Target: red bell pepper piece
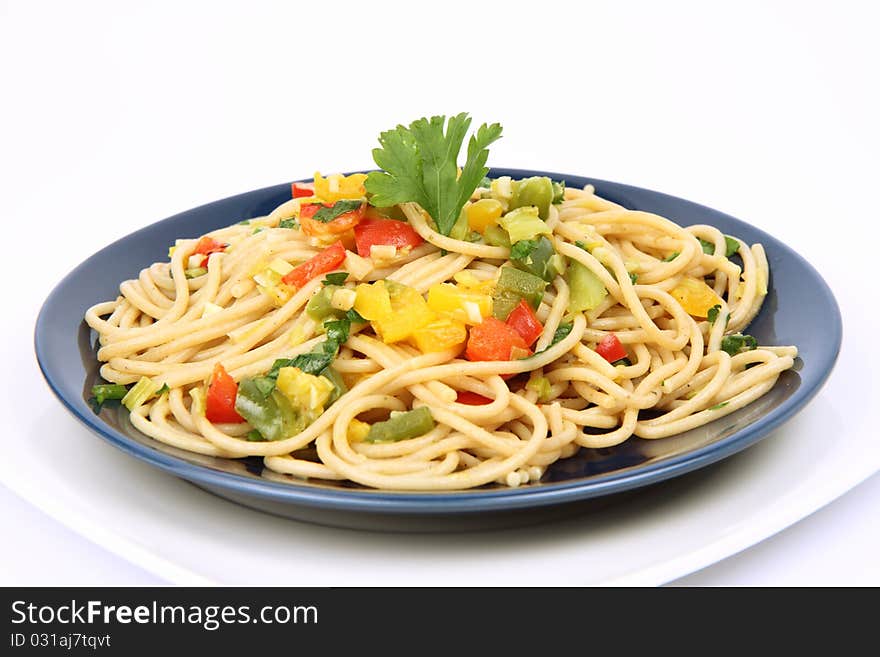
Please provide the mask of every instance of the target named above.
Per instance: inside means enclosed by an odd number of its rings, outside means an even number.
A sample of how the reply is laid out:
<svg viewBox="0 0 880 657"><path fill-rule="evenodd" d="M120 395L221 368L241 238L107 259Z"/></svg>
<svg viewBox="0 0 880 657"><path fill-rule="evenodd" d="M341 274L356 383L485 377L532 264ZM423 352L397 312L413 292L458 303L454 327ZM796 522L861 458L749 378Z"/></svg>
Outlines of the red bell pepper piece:
<svg viewBox="0 0 880 657"><path fill-rule="evenodd" d="M206 398L206 418L213 423L238 423L245 421L235 410L235 403L238 385L219 362L214 365L211 381L208 387Z"/></svg>
<svg viewBox="0 0 880 657"><path fill-rule="evenodd" d="M321 236L336 235L344 233L358 225L364 217L365 211L364 203L359 208L344 213L329 222L324 223L313 218L319 209L323 207L333 207L333 203L312 203L303 205L300 210L300 222L303 232L311 236Z"/></svg>
<svg viewBox="0 0 880 657"><path fill-rule="evenodd" d="M299 183L295 182L291 184L292 198L298 198L309 197L314 195L313 183Z"/></svg>
<svg viewBox="0 0 880 657"><path fill-rule="evenodd" d="M416 247L424 242L423 238L418 234L410 224L398 220L388 219L367 218L360 222L354 229L358 254L363 257L369 257L372 245L393 245L399 249L407 247Z"/></svg>
<svg viewBox="0 0 880 657"><path fill-rule="evenodd" d="M469 391L458 391L456 400L458 403L470 405L485 405L491 403L492 400L476 393Z"/></svg>
<svg viewBox="0 0 880 657"><path fill-rule="evenodd" d="M609 362L612 363L627 357L627 353L620 341L614 333L608 333L599 343L596 348L596 352Z"/></svg>
<svg viewBox="0 0 880 657"><path fill-rule="evenodd" d="M521 300L520 302L509 315L505 323L514 329L524 340L530 348L543 332L543 327L532 308L525 300Z"/></svg>
<svg viewBox="0 0 880 657"><path fill-rule="evenodd" d="M205 256L202 260L200 266L206 268L210 254L224 251L228 245L217 241L212 238L204 235L197 243L193 255L201 254Z"/></svg>
<svg viewBox="0 0 880 657"><path fill-rule="evenodd" d="M471 327L466 349L466 357L472 361L496 361L509 360L519 357L518 352L526 356L533 354L522 337L514 328L493 317L488 317L480 324Z"/></svg>
<svg viewBox="0 0 880 657"><path fill-rule="evenodd" d="M300 288L317 276L337 269L345 259L346 251L342 243L338 241L323 251L314 256L309 260L297 266L281 279L284 284Z"/></svg>

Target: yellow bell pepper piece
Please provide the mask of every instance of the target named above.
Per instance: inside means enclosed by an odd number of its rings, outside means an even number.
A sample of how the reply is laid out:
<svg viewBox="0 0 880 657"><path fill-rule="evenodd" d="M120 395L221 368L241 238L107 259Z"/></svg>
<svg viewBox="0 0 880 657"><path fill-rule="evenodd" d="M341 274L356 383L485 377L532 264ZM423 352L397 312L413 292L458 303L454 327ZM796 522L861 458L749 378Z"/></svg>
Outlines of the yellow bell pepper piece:
<svg viewBox="0 0 880 657"><path fill-rule="evenodd" d="M467 330L464 323L448 317L439 317L413 332L413 341L416 347L424 353L436 352L463 346L467 339Z"/></svg>
<svg viewBox="0 0 880 657"><path fill-rule="evenodd" d="M364 183L367 175L358 173L345 176L338 174L332 174L325 178L315 171L314 180L315 195L319 197L326 202L332 203L345 199L356 199L364 197L366 193Z"/></svg>
<svg viewBox="0 0 880 657"><path fill-rule="evenodd" d="M468 224L471 230L477 231L482 234L486 228L492 225L497 225L498 221L503 213L503 206L498 200L492 199L481 199L466 206L466 212Z"/></svg>
<svg viewBox="0 0 880 657"><path fill-rule="evenodd" d="M304 372L297 367L281 367L278 372L276 386L291 403L294 407L303 411L318 414L323 413L323 407L334 388L333 384L325 377L312 375Z"/></svg>
<svg viewBox="0 0 880 657"><path fill-rule="evenodd" d="M492 296L465 291L454 285L446 283L442 283L433 286L429 289L427 302L430 309L439 314L445 315L464 323L472 325L480 324L484 319L492 314Z"/></svg>
<svg viewBox="0 0 880 657"><path fill-rule="evenodd" d="M391 313L373 320L373 326L386 344L405 340L412 336L413 332L435 318L435 314L431 311L421 294L413 288L391 281L385 281L385 286L388 290L391 306Z"/></svg>
<svg viewBox="0 0 880 657"><path fill-rule="evenodd" d="M347 438L349 442L362 442L366 437L370 429L370 424L354 418L351 421L347 429Z"/></svg>
<svg viewBox="0 0 880 657"><path fill-rule="evenodd" d="M372 284L359 284L356 288L356 295L354 309L363 317L368 320L375 320L390 315L392 311L391 303L389 293L385 286L385 281L380 280Z"/></svg>
<svg viewBox="0 0 880 657"><path fill-rule="evenodd" d="M675 287L670 290L670 294L677 300L689 315L700 318L706 318L709 310L714 306L722 303L721 299L704 281L691 277L683 277Z"/></svg>

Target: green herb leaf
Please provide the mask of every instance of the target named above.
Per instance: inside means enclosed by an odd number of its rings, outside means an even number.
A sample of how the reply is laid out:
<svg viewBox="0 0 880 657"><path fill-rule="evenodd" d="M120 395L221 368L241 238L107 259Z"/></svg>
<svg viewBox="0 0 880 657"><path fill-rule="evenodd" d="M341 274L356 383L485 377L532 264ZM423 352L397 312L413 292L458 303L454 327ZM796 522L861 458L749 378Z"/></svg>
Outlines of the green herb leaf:
<svg viewBox="0 0 880 657"><path fill-rule="evenodd" d="M248 225L250 224L250 220L248 219L244 219L246 220L239 221L238 224L239 225Z"/></svg>
<svg viewBox="0 0 880 657"><path fill-rule="evenodd" d="M292 218L287 218L289 219L284 219L279 222L279 227L287 229L299 229L300 225L296 220Z"/></svg>
<svg viewBox="0 0 880 657"><path fill-rule="evenodd" d="M363 205L363 201L359 199L351 200L350 199L336 201L331 207L321 206L312 218L322 223L327 223L339 217L344 214L358 209Z"/></svg>
<svg viewBox="0 0 880 657"><path fill-rule="evenodd" d="M677 251L672 253L663 260L663 262L670 262L676 258L681 254Z"/></svg>
<svg viewBox="0 0 880 657"><path fill-rule="evenodd" d="M349 319L340 319L342 320L325 321L324 326L327 337L326 343L335 342L334 351L348 340L351 323Z"/></svg>
<svg viewBox="0 0 880 657"><path fill-rule="evenodd" d="M738 251L740 247L740 243L737 239L725 236L726 247L726 251L725 255L729 258L733 255Z"/></svg>
<svg viewBox="0 0 880 657"><path fill-rule="evenodd" d="M406 127L399 125L395 128L381 133L379 139L381 147L372 151L374 161L383 171L370 172L365 182L366 191L371 195L371 205L385 207L407 202L416 202L424 208L433 219L442 234L449 235L464 205L489 171L485 164L488 157L488 146L501 136L502 129L499 124L482 125L470 139L467 151L467 161L458 176L457 159L471 121L466 113L461 113L447 120L445 116L418 119Z"/></svg>
<svg viewBox="0 0 880 657"><path fill-rule="evenodd" d="M752 335L734 334L723 337L721 344L721 349L730 355L734 356L741 352L753 350L757 348L757 341Z"/></svg>
<svg viewBox="0 0 880 657"><path fill-rule="evenodd" d="M632 284L635 285L638 279L638 274L629 271L628 275Z"/></svg>
<svg viewBox="0 0 880 657"><path fill-rule="evenodd" d="M350 308L345 314L345 318L353 324L356 323L365 323L368 321L360 315L356 310Z"/></svg>
<svg viewBox="0 0 880 657"><path fill-rule="evenodd" d="M170 389L167 383L163 383L163 385L156 392L154 396L159 397L163 394L170 391Z"/></svg>
<svg viewBox="0 0 880 657"><path fill-rule="evenodd" d="M490 178L486 176L484 176L480 182L481 183L477 186L480 188L489 189L491 188L491 182L492 182Z"/></svg>
<svg viewBox="0 0 880 657"><path fill-rule="evenodd" d="M713 255L715 252L715 247L713 243L702 239L703 238L698 238L701 245L702 249L705 254Z"/></svg>
<svg viewBox="0 0 880 657"><path fill-rule="evenodd" d="M721 309L720 304L716 304L708 310L707 314L707 318L711 326L716 322L718 316Z"/></svg>
<svg viewBox="0 0 880 657"><path fill-rule="evenodd" d="M252 235L255 234L262 232L264 229L264 227L257 227L252 231Z"/></svg>
<svg viewBox="0 0 880 657"><path fill-rule="evenodd" d="M708 408L710 409L707 410L718 410L728 405L730 403L727 401L725 401Z"/></svg>
<svg viewBox="0 0 880 657"><path fill-rule="evenodd" d="M334 353L308 353L299 355L290 361L290 366L297 367L304 372L309 374L318 375L333 361L335 351L334 347Z"/></svg>
<svg viewBox="0 0 880 657"><path fill-rule="evenodd" d="M611 363L614 367L619 365L624 366L631 366L632 364L630 360L625 357Z"/></svg>
<svg viewBox="0 0 880 657"><path fill-rule="evenodd" d="M511 247L510 256L511 260L525 260L537 246L538 240L520 240Z"/></svg>
<svg viewBox="0 0 880 657"><path fill-rule="evenodd" d="M574 245L581 249L586 251L590 251L589 250L585 242L581 240L576 240Z"/></svg>
<svg viewBox="0 0 880 657"><path fill-rule="evenodd" d="M334 272L326 275L322 282L323 285L334 285L339 286L344 284L350 273L347 272Z"/></svg>

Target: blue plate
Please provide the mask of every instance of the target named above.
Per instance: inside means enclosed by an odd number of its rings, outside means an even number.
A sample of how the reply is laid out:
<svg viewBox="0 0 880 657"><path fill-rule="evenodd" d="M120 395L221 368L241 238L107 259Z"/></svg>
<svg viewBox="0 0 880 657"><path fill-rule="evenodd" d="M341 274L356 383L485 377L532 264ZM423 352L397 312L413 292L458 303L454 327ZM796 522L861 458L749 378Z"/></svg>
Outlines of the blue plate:
<svg viewBox="0 0 880 657"><path fill-rule="evenodd" d="M514 489L495 486L460 492L425 493L376 491L347 483L300 481L263 470L261 458L229 459L200 456L162 444L134 430L123 409L106 407L97 416L87 402L98 369L92 332L82 320L85 309L99 301L116 298L119 282L136 276L141 268L167 257L167 247L180 237L194 237L240 220L264 215L291 196L289 183L263 188L204 205L150 225L100 250L65 277L46 300L36 323L35 345L38 362L50 387L69 411L96 434L129 454L228 499L261 510L316 523L357 528L404 531L440 531L490 528L534 522L579 512L620 498L624 494L710 465L755 443L794 415L816 394L834 367L841 341L841 317L833 294L814 268L786 245L761 230L718 211L676 197L623 184L554 173L493 168L491 177L545 175L577 187L592 183L598 194L626 207L661 214L684 226L701 222L765 247L771 270L769 293L763 308L748 330L762 344L799 346L800 356L793 371L784 372L771 392L749 406L702 427L671 438L650 441L633 438L612 449L586 449L551 466L540 483Z"/></svg>

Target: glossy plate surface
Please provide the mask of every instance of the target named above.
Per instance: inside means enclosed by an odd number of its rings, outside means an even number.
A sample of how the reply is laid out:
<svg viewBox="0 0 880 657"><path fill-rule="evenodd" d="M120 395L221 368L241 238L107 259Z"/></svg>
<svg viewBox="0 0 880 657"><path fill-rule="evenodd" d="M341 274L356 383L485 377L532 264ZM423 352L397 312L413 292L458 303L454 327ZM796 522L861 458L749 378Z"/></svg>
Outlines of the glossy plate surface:
<svg viewBox="0 0 880 657"><path fill-rule="evenodd" d="M569 175L522 170L492 169L490 176L547 175L575 187L593 183L598 194L626 207L658 213L683 225L707 223L750 243L761 242L765 247L771 270L770 290L762 310L748 330L762 344L796 344L801 352L794 371L784 372L771 392L749 406L702 427L668 439L649 441L634 438L612 449L586 450L550 466L541 483L514 489L496 486L461 492L419 493L376 491L345 483L300 481L264 470L260 458L237 460L201 456L161 444L135 430L120 409L106 408L97 416L86 401L97 374L93 334L81 319L86 308L95 303L116 296L120 281L135 277L142 267L167 258L167 247L180 237L194 237L237 221L266 214L290 196L288 183L249 192L192 209L139 230L94 254L63 279L48 297L36 322L35 347L41 368L50 387L75 417L105 440L136 457L224 497L261 510L318 523L369 529L428 531L487 528L547 520L621 498L617 493L630 492L706 466L752 445L795 414L818 392L836 361L841 339L841 321L837 303L821 276L803 258L767 233L725 214L682 199L627 185Z"/></svg>

